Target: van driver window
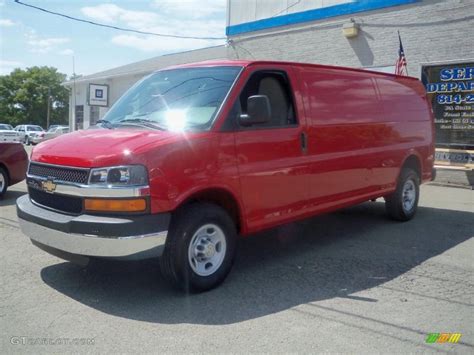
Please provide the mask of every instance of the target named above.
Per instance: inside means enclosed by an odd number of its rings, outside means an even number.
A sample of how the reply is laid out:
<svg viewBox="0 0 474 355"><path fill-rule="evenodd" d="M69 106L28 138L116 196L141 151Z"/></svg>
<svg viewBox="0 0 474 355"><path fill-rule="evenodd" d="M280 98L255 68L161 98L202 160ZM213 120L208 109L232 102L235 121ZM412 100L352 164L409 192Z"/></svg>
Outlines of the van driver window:
<svg viewBox="0 0 474 355"><path fill-rule="evenodd" d="M252 125L252 128L265 127L279 127L283 126L296 125L297 121L294 109L294 106L288 79L285 73L276 71L261 71L253 74L242 91L236 106L237 112L242 113L247 113L247 100L250 96L257 95L264 95L268 97L271 109L271 118L269 122Z"/></svg>

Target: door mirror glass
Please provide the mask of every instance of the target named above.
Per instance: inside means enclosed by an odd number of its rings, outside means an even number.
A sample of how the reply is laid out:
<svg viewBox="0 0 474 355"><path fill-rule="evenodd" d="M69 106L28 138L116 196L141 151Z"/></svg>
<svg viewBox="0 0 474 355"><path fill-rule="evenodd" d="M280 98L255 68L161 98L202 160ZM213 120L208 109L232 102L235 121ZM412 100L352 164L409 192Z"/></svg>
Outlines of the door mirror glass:
<svg viewBox="0 0 474 355"><path fill-rule="evenodd" d="M271 115L271 108L269 100L266 95L254 95L247 98L247 114L240 114L239 120L240 124L244 126L248 126L254 124L260 124L265 123L270 121Z"/></svg>

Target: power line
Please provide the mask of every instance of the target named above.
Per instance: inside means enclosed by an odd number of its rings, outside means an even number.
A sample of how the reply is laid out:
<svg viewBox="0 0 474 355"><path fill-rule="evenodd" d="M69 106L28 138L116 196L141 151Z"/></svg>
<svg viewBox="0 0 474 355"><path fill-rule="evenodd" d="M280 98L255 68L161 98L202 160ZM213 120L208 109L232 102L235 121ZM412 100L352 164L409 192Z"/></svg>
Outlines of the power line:
<svg viewBox="0 0 474 355"><path fill-rule="evenodd" d="M190 36L186 36L167 34L158 33L152 32L142 31L116 26L109 25L87 20L79 18L56 12L43 8L22 2L19 0L14 0L17 4L32 8L46 13L58 16L79 22L85 23L97 26L102 27L113 29L126 32L130 32L139 34L150 35L161 37L172 38L184 39L205 40L223 40L227 37L206 37Z"/></svg>

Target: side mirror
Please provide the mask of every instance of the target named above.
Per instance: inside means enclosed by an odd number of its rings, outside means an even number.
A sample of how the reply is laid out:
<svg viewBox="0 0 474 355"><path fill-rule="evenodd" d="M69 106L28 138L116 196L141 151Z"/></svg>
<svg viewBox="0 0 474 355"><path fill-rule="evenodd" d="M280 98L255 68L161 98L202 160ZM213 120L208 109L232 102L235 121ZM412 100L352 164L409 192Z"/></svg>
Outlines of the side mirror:
<svg viewBox="0 0 474 355"><path fill-rule="evenodd" d="M269 100L266 95L256 95L248 97L247 102L247 114L240 115L239 120L240 124L244 126L248 126L254 124L259 124L269 122L271 117L271 108Z"/></svg>

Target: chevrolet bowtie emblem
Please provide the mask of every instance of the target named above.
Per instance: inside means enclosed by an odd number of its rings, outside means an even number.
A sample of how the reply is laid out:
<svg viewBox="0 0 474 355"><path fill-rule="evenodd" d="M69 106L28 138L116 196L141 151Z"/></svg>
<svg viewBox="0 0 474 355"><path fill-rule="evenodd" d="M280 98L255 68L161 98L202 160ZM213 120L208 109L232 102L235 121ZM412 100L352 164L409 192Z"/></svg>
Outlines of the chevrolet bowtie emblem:
<svg viewBox="0 0 474 355"><path fill-rule="evenodd" d="M45 192L52 193L54 192L56 188L56 184L52 181L51 180L47 180L43 182L42 183L42 188Z"/></svg>

